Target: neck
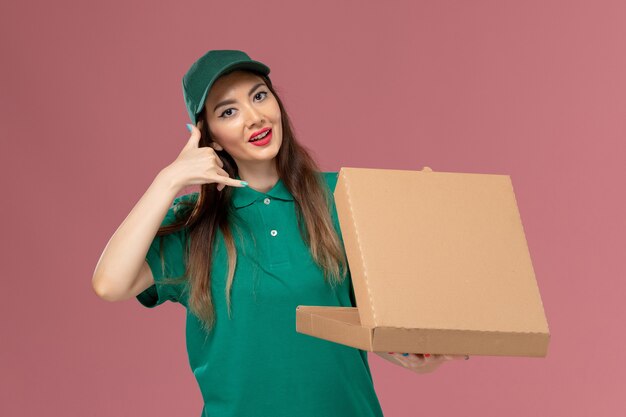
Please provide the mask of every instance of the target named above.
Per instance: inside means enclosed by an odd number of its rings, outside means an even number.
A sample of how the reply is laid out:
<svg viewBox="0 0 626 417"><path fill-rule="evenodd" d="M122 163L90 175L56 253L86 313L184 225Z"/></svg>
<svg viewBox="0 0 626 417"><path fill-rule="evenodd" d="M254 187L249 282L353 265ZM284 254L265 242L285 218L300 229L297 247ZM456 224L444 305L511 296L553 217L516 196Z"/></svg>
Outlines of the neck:
<svg viewBox="0 0 626 417"><path fill-rule="evenodd" d="M253 164L242 164L238 166L239 176L241 179L248 182L248 187L261 192L266 192L273 188L279 178L275 165L274 160L270 161L262 161L265 163Z"/></svg>

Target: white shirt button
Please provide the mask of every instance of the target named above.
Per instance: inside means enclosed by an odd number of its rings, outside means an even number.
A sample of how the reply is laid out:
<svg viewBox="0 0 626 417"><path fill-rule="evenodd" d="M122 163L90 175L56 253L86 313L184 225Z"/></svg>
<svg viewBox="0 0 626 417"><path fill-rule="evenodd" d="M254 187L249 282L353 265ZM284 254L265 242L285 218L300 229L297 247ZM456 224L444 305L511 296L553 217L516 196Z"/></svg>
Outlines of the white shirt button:
<svg viewBox="0 0 626 417"><path fill-rule="evenodd" d="M264 201L265 204L268 205L270 204L270 200L269 198L265 198Z"/></svg>
<svg viewBox="0 0 626 417"><path fill-rule="evenodd" d="M271 230L270 234L273 236L276 236L277 235L277 231L275 230Z"/></svg>

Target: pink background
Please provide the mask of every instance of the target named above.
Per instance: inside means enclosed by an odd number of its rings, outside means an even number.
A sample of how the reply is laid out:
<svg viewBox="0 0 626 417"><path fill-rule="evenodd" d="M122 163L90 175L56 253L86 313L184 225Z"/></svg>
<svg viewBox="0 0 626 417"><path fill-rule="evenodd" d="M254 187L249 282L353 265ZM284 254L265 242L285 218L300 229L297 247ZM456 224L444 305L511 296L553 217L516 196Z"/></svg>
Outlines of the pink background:
<svg viewBox="0 0 626 417"><path fill-rule="evenodd" d="M508 174L512 179L552 336L547 358L475 357L441 366L435 373L419 375L369 355L375 384L386 417L471 415L490 416L626 416L624 337L626 281L624 261L626 149L626 8L623 1L427 1L345 2L322 0L313 3L262 0L230 2L69 2L4 2L0 8L1 84L0 119L4 233L2 238L0 416L198 416L202 407L200 393L187 362L184 337L184 307L169 303L151 311L134 300L109 304L92 293L91 276L105 244L162 167L172 162L188 138L180 79L191 63L209 49L241 49L272 67L272 78L293 119L299 140L311 149L324 171L349 166L419 170L425 165L439 171Z"/></svg>

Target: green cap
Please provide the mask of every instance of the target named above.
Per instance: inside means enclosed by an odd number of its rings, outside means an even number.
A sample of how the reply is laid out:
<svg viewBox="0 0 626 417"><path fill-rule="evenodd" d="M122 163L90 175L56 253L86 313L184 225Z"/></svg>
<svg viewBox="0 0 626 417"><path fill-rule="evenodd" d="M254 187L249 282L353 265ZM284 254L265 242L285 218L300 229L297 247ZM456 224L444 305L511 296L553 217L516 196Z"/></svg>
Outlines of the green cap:
<svg viewBox="0 0 626 417"><path fill-rule="evenodd" d="M246 69L261 73L267 76L271 69L266 65L258 61L252 60L245 52L237 50L210 50L195 62L191 66L182 79L183 94L188 114L194 125L197 123L197 116L202 110L207 96L211 86L220 76L235 70L242 69Z"/></svg>

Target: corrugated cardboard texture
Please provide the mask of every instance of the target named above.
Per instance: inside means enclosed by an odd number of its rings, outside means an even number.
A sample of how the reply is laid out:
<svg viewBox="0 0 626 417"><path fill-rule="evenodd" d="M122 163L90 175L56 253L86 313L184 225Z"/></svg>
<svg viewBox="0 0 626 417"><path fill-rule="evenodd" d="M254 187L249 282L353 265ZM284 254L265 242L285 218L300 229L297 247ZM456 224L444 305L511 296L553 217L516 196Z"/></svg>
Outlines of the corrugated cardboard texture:
<svg viewBox="0 0 626 417"><path fill-rule="evenodd" d="M343 167L340 171L334 195L357 302L361 326L371 330L368 350L415 351L416 346L432 348L426 352L441 353L545 356L549 340L549 331L510 177L503 175L436 172L429 171L387 170ZM331 327L326 320L326 330Z"/></svg>
<svg viewBox="0 0 626 417"><path fill-rule="evenodd" d="M323 335L325 339L366 350L372 350L373 346L372 341L372 329L363 327L360 323L358 308L348 307L308 306L298 306L297 311L296 330L301 333L312 335Z"/></svg>
<svg viewBox="0 0 626 417"><path fill-rule="evenodd" d="M393 327L381 327L371 328L361 326L358 308L319 306L298 306L296 312L296 330L301 333L369 351L384 352L393 351L398 352L487 355L500 356L546 356L547 352L548 335L541 333L436 329L409 329Z"/></svg>

